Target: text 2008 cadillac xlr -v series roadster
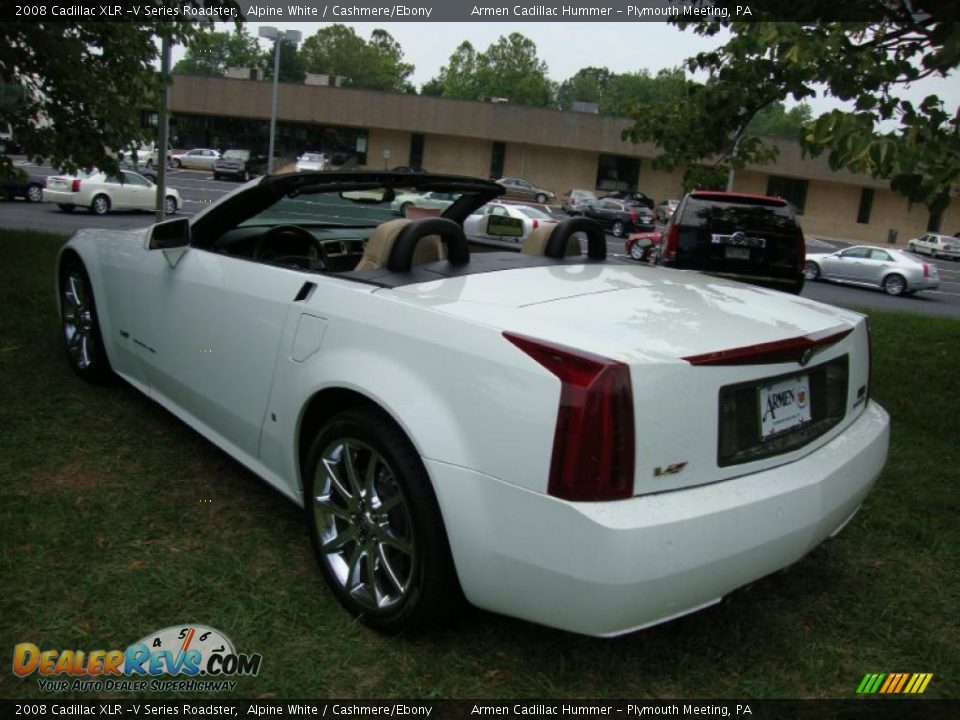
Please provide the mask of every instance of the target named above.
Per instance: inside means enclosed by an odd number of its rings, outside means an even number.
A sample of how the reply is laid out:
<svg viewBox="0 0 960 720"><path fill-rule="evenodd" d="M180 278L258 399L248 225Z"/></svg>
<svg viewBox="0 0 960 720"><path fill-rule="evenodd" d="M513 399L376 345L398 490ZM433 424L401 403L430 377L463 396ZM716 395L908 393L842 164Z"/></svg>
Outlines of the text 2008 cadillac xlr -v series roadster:
<svg viewBox="0 0 960 720"><path fill-rule="evenodd" d="M320 572L343 607L377 630L395 633L443 621L462 603L597 637L620 634L707 606L736 588L786 566L838 531L855 514L886 460L889 417L870 397L870 336L866 317L800 298L691 272L607 262L603 229L584 217L541 226L515 251L513 219L496 217L484 235L505 238L504 245L467 243L461 225L471 212L504 192L498 184L471 178L414 173L307 172L254 179L199 214L135 231L79 230L62 249L57 266L58 296L67 355L78 375L95 382L119 374L304 508ZM389 207L398 193L449 192L457 198L449 207L398 220Z"/></svg>

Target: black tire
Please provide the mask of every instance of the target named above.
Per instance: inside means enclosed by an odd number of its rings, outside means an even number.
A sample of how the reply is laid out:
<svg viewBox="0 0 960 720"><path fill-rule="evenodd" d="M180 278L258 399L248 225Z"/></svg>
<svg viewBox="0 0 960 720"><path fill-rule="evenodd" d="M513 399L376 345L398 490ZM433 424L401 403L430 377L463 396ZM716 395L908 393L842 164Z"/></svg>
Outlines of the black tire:
<svg viewBox="0 0 960 720"><path fill-rule="evenodd" d="M814 281L819 280L821 272L819 267L814 261L807 261L804 266L804 278L809 281Z"/></svg>
<svg viewBox="0 0 960 720"><path fill-rule="evenodd" d="M173 168L180 168L182 167L182 163L179 159L175 158L174 158L171 163ZM216 174L215 177L216 179Z"/></svg>
<svg viewBox="0 0 960 720"><path fill-rule="evenodd" d="M412 206L413 203L409 202L405 202L400 205L399 212L400 216L405 218L408 208Z"/></svg>
<svg viewBox="0 0 960 720"><path fill-rule="evenodd" d="M114 376L107 357L101 332L95 299L89 277L82 262L75 256L67 256L61 264L59 278L61 330L68 361L73 371L85 381L100 385L110 382Z"/></svg>
<svg viewBox="0 0 960 720"><path fill-rule="evenodd" d="M250 179L250 175L248 170L244 169L240 177L241 182L246 182Z"/></svg>
<svg viewBox="0 0 960 720"><path fill-rule="evenodd" d="M905 278L901 275L893 273L884 278L882 285L883 290L888 294L894 296L899 296L905 294L907 291L907 284Z"/></svg>
<svg viewBox="0 0 960 720"><path fill-rule="evenodd" d="M145 167L148 169L153 167L153 163L152 158L148 158L146 162Z"/></svg>
<svg viewBox="0 0 960 720"><path fill-rule="evenodd" d="M623 237L624 233L624 225L622 221L617 220L613 223L612 228L612 234L617 238Z"/></svg>
<svg viewBox="0 0 960 720"><path fill-rule="evenodd" d="M320 572L334 596L349 613L373 629L391 635L445 623L462 604L462 595L453 565L443 521L429 479L415 448L391 419L373 407L359 407L338 414L321 428L310 447L304 478L306 524ZM353 483L347 466L355 467ZM366 592L371 584L374 589L372 599ZM334 468L335 479L324 468ZM378 509L389 504L387 512Z"/></svg>
<svg viewBox="0 0 960 720"><path fill-rule="evenodd" d="M644 260L644 255L643 248L639 247L639 243L634 242L631 246L629 253L632 259L639 261Z"/></svg>
<svg viewBox="0 0 960 720"><path fill-rule="evenodd" d="M97 215L104 215L108 213L111 206L109 198L105 195L99 194L92 199L90 207L90 212Z"/></svg>
<svg viewBox="0 0 960 720"><path fill-rule="evenodd" d="M165 199L165 215L174 215L177 213L178 207L176 199L172 196L167 196Z"/></svg>
<svg viewBox="0 0 960 720"><path fill-rule="evenodd" d="M28 185L26 193L26 198L28 202L41 202L43 199L43 187L37 183L32 183Z"/></svg>
<svg viewBox="0 0 960 720"><path fill-rule="evenodd" d="M218 181L222 178L221 177L218 173L214 172L213 175L213 179L216 181Z"/></svg>
<svg viewBox="0 0 960 720"><path fill-rule="evenodd" d="M535 199L537 203L542 204L546 204L546 203L548 199L546 195L542 193L540 193L536 195Z"/></svg>
<svg viewBox="0 0 960 720"><path fill-rule="evenodd" d="M76 206L67 204L58 204L58 208L63 212L68 213L73 212Z"/></svg>

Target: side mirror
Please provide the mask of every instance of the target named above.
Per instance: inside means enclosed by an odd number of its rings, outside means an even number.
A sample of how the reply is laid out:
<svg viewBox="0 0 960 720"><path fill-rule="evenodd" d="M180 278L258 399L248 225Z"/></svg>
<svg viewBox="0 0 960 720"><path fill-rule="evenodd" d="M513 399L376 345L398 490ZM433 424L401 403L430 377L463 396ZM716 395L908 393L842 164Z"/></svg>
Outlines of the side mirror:
<svg viewBox="0 0 960 720"><path fill-rule="evenodd" d="M519 238L523 236L523 221L517 218L499 215L489 215L487 223L487 234L498 237L515 238Z"/></svg>
<svg viewBox="0 0 960 720"><path fill-rule="evenodd" d="M155 224L149 229L147 240L147 250L167 250L186 247L190 245L190 222L188 218L179 218Z"/></svg>

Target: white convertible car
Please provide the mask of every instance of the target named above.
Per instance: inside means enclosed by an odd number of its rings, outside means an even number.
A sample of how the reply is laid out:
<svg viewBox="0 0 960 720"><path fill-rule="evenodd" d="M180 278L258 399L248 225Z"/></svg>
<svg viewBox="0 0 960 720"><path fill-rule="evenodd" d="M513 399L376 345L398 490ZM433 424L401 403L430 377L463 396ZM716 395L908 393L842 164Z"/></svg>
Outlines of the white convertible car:
<svg viewBox="0 0 960 720"><path fill-rule="evenodd" d="M889 416L870 397L870 334L866 317L796 297L681 270L608 263L601 227L584 217L539 227L516 253L466 241L461 224L476 209L504 192L498 184L469 178L386 173L299 173L254 179L197 215L130 231L78 231L60 252L56 278L67 358L80 377L99 382L119 374L304 508L320 572L344 608L378 630L394 633L444 621L466 600L481 608L588 635L615 636L709 606L734 589L795 562L844 526L860 506L886 462ZM452 193L456 198L441 218L396 219L390 203L402 191ZM586 254L572 236L586 236Z"/></svg>

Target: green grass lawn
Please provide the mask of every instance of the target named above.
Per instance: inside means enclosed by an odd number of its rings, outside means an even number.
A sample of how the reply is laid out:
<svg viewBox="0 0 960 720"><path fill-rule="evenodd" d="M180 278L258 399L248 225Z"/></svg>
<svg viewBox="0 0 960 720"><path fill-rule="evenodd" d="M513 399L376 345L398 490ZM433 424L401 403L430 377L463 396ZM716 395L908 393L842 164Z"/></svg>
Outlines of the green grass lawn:
<svg viewBox="0 0 960 720"><path fill-rule="evenodd" d="M223 629L241 651L264 655L260 677L239 681L237 697L614 698L699 697L851 697L865 672L933 672L927 697L960 697L960 583L960 424L956 408L960 393L960 322L874 312L874 395L894 417L889 464L864 507L845 531L792 567L735 592L719 605L671 623L611 641L585 638L478 611L466 611L457 627L419 639L381 637L350 620L320 582L298 509L165 411L123 383L104 389L84 385L69 369L60 345L54 301L53 267L62 236L0 231L0 584L0 697L39 697L35 675L23 682L10 673L13 644L30 641L44 648L121 649L154 630L190 621Z"/></svg>

